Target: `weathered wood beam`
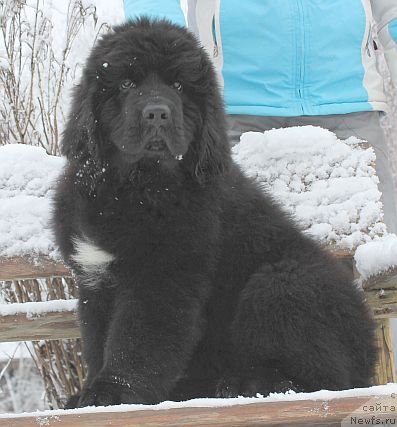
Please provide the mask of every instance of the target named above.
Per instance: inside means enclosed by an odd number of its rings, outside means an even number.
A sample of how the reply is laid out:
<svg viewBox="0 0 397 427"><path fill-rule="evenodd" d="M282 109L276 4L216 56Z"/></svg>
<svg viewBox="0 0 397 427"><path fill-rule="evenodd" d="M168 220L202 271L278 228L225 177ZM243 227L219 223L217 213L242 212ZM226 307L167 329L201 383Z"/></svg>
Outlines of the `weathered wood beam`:
<svg viewBox="0 0 397 427"><path fill-rule="evenodd" d="M0 281L13 280L18 280L39 278L58 277L71 277L71 272L63 263L54 261L44 256L39 256L37 257L0 257Z"/></svg>
<svg viewBox="0 0 397 427"><path fill-rule="evenodd" d="M390 268L390 269L382 273L375 275L377 276L372 276L363 282L363 286L365 290L378 289L391 289L389 290L397 289L397 268Z"/></svg>
<svg viewBox="0 0 397 427"><path fill-rule="evenodd" d="M75 311L57 312L46 312L44 309L39 316L28 316L28 305L26 305L26 313L20 312L16 314L10 314L4 313L0 318L0 342L11 341L50 339L75 338L80 336L77 320L77 315ZM363 283L367 300L373 312L376 319L386 319L392 317L397 317L397 274L396 270L391 270L375 278L371 278L367 281Z"/></svg>
<svg viewBox="0 0 397 427"><path fill-rule="evenodd" d="M30 256L0 257L0 281L15 280L55 277L71 277L71 271L60 261L55 261L44 255L37 255L35 256ZM331 246L325 248L339 258L352 258L352 251L341 249Z"/></svg>
<svg viewBox="0 0 397 427"><path fill-rule="evenodd" d="M71 277L71 272L61 261L55 261L44 255L36 255L38 256L10 257L0 257L0 281L32 279L54 277ZM339 258L352 258L352 252L348 250L339 249L332 246L328 246L325 248Z"/></svg>
<svg viewBox="0 0 397 427"><path fill-rule="evenodd" d="M365 291L367 301L373 311L375 318L382 319L397 317L397 269L393 268L379 275L371 277L363 282L362 285Z"/></svg>
<svg viewBox="0 0 397 427"><path fill-rule="evenodd" d="M50 340L76 338L80 337L77 315L76 311L67 311L65 312L53 312L43 313L38 316L31 317L26 314L20 313L13 315L8 315L0 316L0 342L19 341L32 341L44 339ZM375 319L384 319L389 316L383 312L378 310L375 314ZM397 313L394 309L392 313Z"/></svg>
<svg viewBox="0 0 397 427"><path fill-rule="evenodd" d="M30 316L27 312L0 316L0 342L17 341L26 341L46 339L50 340L53 339L76 338L80 336L76 311L54 312L46 312L44 311L37 316ZM373 305L370 301L370 307L374 309L374 315L376 319L384 319L390 317L390 314L397 314L397 310L388 306L382 307L382 299L378 300L377 291L372 290L366 293L367 299L376 301ZM39 303L28 303L31 304L41 304ZM394 294L397 295L397 289ZM386 300L384 304L388 304Z"/></svg>
<svg viewBox="0 0 397 427"><path fill-rule="evenodd" d="M154 410L133 410L126 406L119 412L116 407L102 408L98 410L67 411L63 412L57 411L52 415L47 411L41 414L39 412L8 417L0 414L0 427L35 427L39 426L74 427L98 427L111 426L115 427L154 426L208 427L237 426L243 427L262 426L340 426L342 420L346 419L346 425L354 425L354 420L371 420L374 414L365 410L369 400L373 400L378 397L362 396L325 400L313 400L266 402L220 407L190 407ZM375 414L377 420L395 419L396 415L390 410L391 405L387 405L388 409ZM357 424L368 424L362 421ZM350 421L353 416L353 424ZM382 396L378 398L382 401Z"/></svg>
<svg viewBox="0 0 397 427"><path fill-rule="evenodd" d="M4 315L0 316L0 342L15 341L31 341L29 340L76 338L80 336L76 311L67 311L63 312L43 312L38 316L30 316L26 313L21 313L10 315ZM385 319L397 314L397 309L389 305L389 301L378 297L378 291L372 290L366 292L367 299L374 313L375 319ZM393 301L397 299L397 289L393 293Z"/></svg>
<svg viewBox="0 0 397 427"><path fill-rule="evenodd" d="M381 384L394 383L396 380L396 373L394 356L391 325L390 319L377 319L375 333L378 350L379 348L375 371L374 382L379 385ZM397 416L396 421L397 423Z"/></svg>
<svg viewBox="0 0 397 427"><path fill-rule="evenodd" d="M76 310L76 305L74 300L67 300L65 301L33 302L16 304L8 304L0 308L0 342L19 341L33 341L45 339L48 340L78 338L80 335Z"/></svg>
<svg viewBox="0 0 397 427"><path fill-rule="evenodd" d="M383 319L397 317L397 289L373 289L371 290L366 290L365 293L367 302L371 308L373 312L375 318L379 319Z"/></svg>

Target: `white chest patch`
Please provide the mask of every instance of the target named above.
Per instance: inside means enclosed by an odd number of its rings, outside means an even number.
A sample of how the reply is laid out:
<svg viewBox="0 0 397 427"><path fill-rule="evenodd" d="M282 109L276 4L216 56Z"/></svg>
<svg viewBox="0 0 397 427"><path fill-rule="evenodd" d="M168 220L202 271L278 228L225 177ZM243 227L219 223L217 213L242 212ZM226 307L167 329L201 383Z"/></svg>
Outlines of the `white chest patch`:
<svg viewBox="0 0 397 427"><path fill-rule="evenodd" d="M115 260L114 256L101 248L93 242L87 238L74 238L73 243L75 252L71 257L83 270L86 275L82 284L89 287L97 287L107 268L110 263Z"/></svg>

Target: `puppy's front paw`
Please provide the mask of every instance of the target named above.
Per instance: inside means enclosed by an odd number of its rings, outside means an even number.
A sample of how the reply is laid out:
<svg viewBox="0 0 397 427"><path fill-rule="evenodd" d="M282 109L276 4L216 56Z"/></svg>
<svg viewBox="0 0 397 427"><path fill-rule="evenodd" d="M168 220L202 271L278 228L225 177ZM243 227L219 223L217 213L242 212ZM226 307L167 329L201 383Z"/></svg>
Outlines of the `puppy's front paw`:
<svg viewBox="0 0 397 427"><path fill-rule="evenodd" d="M78 403L80 398L80 393L76 393L78 394L75 394L70 397L69 397L64 406L64 409L74 409L78 407Z"/></svg>
<svg viewBox="0 0 397 427"><path fill-rule="evenodd" d="M107 383L93 382L90 386L82 390L78 403L77 407L94 406L104 406L115 405L123 403L121 399L121 386Z"/></svg>
<svg viewBox="0 0 397 427"><path fill-rule="evenodd" d="M138 383L134 382L129 382L120 376L110 375L105 377L103 376L97 378L87 387L82 390L80 398L78 402L78 407L93 406L106 406L111 405L139 403L142 404L150 404L157 403L161 400L150 392L149 386L139 388ZM147 392L140 393L138 389Z"/></svg>
<svg viewBox="0 0 397 427"><path fill-rule="evenodd" d="M236 376L225 376L218 381L216 388L215 396L219 398L229 398L238 397L240 392L240 378Z"/></svg>
<svg viewBox="0 0 397 427"><path fill-rule="evenodd" d="M303 388L294 383L290 380L280 375L277 369L253 369L241 375L227 375L220 379L216 388L216 397L228 398L240 396L249 397L254 397L258 394L265 396L269 395L271 393L284 393L290 390L295 391L303 391Z"/></svg>

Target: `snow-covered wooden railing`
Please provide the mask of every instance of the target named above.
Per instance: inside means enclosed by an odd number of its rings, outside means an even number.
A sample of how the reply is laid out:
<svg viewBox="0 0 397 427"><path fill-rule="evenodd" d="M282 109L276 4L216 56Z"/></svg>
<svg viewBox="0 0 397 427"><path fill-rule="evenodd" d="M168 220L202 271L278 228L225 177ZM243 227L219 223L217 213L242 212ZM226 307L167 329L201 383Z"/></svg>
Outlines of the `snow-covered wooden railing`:
<svg viewBox="0 0 397 427"><path fill-rule="evenodd" d="M248 133L234 150L234 156L246 172L264 184L298 220L304 230L351 266L358 280L362 285L377 322L378 345L381 349L378 365L376 383L383 384L395 381L394 361L389 319L397 316L397 241L386 233L381 214L380 194L377 190L371 150L358 146L356 139L342 143L327 131L309 127L304 129L275 130L260 134ZM48 156L40 149L23 146L5 147L0 148L0 281L21 280L72 276L69 271L60 261L55 249L49 225L50 203L53 183L63 164L63 160ZM367 398L355 396L318 400L309 397L306 401L270 402L228 407L198 407L148 410L124 409L115 416L113 408L94 412L86 411L69 413L31 414L5 418L0 415L0 427L49 425L70 426L98 426L111 424L116 426L153 425L181 425L185 426L216 425L338 425L342 419L360 406ZM0 305L0 341L30 340L75 338L79 336L75 300ZM378 419L393 418L395 412L385 411L377 415ZM369 415L357 413L357 417Z"/></svg>
<svg viewBox="0 0 397 427"><path fill-rule="evenodd" d="M0 427L32 427L45 426L68 427L100 427L108 426L127 427L150 426L163 427L167 426L200 427L216 426L221 427L238 426L242 427L263 426L343 426L375 424L393 425L396 421L395 401L397 397L397 385L384 386L338 392L324 391L291 395L274 395L267 398L205 399L198 399L185 402L164 402L156 406L124 405L108 407L94 407L63 411L59 410L22 414L0 414Z"/></svg>
<svg viewBox="0 0 397 427"><path fill-rule="evenodd" d="M397 317L397 269L393 268L381 274L370 278L363 283L364 290L366 294L366 298L368 303L372 309L376 319L381 319Z"/></svg>
<svg viewBox="0 0 397 427"><path fill-rule="evenodd" d="M76 310L77 306L77 300L73 299L67 300L57 300L38 302L31 302L7 304L0 305L0 342L25 341L30 341L62 339L78 338L80 334L78 326Z"/></svg>
<svg viewBox="0 0 397 427"><path fill-rule="evenodd" d="M0 281L20 280L55 277L70 277L71 273L63 263L51 260L47 257L40 256L33 259L26 257L0 258ZM375 318L379 319L384 318L397 317L397 268L392 268L361 282L366 294L367 300L373 311ZM341 251L329 249L330 251L339 258L344 259L353 263L353 254L348 251ZM5 341L3 331L0 329L0 341Z"/></svg>
<svg viewBox="0 0 397 427"><path fill-rule="evenodd" d="M45 256L41 256L33 258L18 256L12 257L0 257L0 281L15 280L22 280L39 278L62 277L70 277L70 271L66 268L62 262L52 260Z"/></svg>

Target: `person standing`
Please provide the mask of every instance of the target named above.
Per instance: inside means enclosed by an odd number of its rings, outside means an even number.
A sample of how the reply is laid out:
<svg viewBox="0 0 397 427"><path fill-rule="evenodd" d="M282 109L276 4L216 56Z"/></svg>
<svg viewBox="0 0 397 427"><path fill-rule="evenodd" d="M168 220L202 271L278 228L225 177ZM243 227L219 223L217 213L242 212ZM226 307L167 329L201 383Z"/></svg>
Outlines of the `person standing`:
<svg viewBox="0 0 397 427"><path fill-rule="evenodd" d="M179 25L185 25L195 33L212 58L218 74L218 79L223 91L229 126L229 136L231 144L236 144L243 132L250 131L262 132L274 128L309 125L320 126L333 132L342 140L354 135L370 143L377 156L376 168L380 183L385 221L389 232L397 233L397 216L390 157L385 137L379 121L388 110L382 77L378 70L378 56L382 45L393 81L397 89L397 2L393 0L281 0L248 0L244 2L237 0L124 0L125 17L132 18L142 15L168 19Z"/></svg>

